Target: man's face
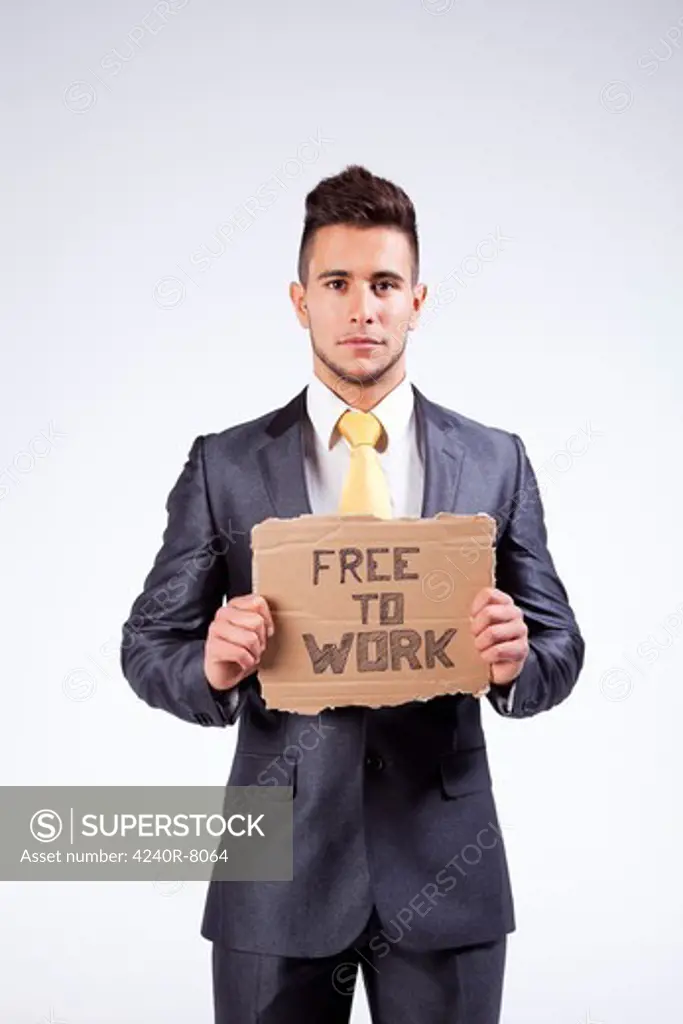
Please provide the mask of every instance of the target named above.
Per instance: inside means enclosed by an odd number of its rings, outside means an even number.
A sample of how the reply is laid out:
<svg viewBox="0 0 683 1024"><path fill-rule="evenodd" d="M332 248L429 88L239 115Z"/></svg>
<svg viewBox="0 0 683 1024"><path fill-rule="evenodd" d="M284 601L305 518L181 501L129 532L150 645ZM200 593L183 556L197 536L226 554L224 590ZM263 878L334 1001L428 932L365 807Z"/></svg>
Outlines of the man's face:
<svg viewBox="0 0 683 1024"><path fill-rule="evenodd" d="M425 285L411 285L413 266L410 244L403 231L389 227L362 228L341 224L319 228L314 237L310 256L307 288L296 282L290 286L290 294L300 323L310 331L317 374L329 382L338 381L368 387L391 375L394 380L400 380L404 372L404 353L408 331L414 327L426 294Z"/></svg>

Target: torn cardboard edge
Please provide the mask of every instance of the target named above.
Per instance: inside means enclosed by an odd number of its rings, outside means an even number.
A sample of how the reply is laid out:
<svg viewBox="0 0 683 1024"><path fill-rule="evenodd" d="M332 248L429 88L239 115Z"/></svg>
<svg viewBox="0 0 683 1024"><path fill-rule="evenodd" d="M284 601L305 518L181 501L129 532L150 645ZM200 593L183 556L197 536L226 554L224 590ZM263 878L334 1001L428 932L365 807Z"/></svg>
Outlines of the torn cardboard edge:
<svg viewBox="0 0 683 1024"><path fill-rule="evenodd" d="M469 630L469 611L475 595L483 587L495 585L495 520L484 512L471 515L441 512L432 518L403 517L383 519L369 515L304 515L289 519L269 518L252 527L252 589L267 599L276 628L257 669L264 701L269 708L309 714L345 706L387 707L459 692L480 698L490 690L489 666L481 658Z"/></svg>

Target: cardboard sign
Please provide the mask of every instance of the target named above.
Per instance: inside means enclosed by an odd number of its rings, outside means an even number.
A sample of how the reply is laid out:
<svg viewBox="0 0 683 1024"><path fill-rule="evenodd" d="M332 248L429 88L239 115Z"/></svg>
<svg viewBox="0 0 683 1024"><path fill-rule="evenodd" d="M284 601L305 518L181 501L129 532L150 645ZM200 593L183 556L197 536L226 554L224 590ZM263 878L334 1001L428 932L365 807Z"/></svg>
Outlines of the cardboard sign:
<svg viewBox="0 0 683 1024"><path fill-rule="evenodd" d="M389 706L461 691L479 696L489 689L489 668L476 649L469 627L470 607L480 588L494 585L496 522L486 513L470 516L441 513L431 519L408 518L380 519L367 515L306 515L292 519L267 519L252 528L253 590L267 599L276 626L257 671L267 707L309 714L344 705Z"/></svg>

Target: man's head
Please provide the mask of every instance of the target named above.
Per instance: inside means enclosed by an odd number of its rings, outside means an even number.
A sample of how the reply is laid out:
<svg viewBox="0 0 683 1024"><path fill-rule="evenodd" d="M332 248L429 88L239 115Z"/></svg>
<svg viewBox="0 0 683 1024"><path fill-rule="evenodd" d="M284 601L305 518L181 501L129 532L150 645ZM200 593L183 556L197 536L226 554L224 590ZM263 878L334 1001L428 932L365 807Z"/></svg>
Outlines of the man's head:
<svg viewBox="0 0 683 1024"><path fill-rule="evenodd" d="M343 392L348 404L370 407L402 379L405 372L405 349L408 330L414 329L426 295L426 286L417 284L419 269L419 249L414 206L402 188L354 164L336 176L324 179L306 196L306 216L300 248L298 268L299 281L290 284L290 295L300 324L310 331L316 375L336 391ZM367 339L365 344L354 343L351 339L361 337ZM357 400L348 397L350 386Z"/></svg>

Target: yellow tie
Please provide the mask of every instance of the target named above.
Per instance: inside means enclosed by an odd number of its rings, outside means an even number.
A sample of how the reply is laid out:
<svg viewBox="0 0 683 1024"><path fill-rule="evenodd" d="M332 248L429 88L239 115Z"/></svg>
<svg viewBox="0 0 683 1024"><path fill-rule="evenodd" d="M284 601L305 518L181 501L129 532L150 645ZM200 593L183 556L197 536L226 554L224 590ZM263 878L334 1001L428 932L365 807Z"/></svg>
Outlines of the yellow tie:
<svg viewBox="0 0 683 1024"><path fill-rule="evenodd" d="M343 514L371 514L381 518L392 518L392 510L388 484L380 463L376 446L382 431L382 425L374 413L348 409L338 420L338 429L350 446L350 464L343 487L338 511Z"/></svg>

